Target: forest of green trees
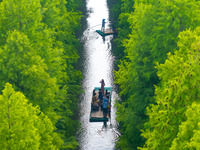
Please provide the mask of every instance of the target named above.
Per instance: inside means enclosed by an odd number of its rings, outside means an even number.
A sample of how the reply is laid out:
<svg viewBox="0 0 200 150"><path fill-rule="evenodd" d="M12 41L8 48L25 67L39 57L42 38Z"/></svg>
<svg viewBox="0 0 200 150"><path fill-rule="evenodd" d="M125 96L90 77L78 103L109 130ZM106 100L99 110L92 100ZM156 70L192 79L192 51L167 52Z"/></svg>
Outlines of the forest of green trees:
<svg viewBox="0 0 200 150"><path fill-rule="evenodd" d="M117 143L117 147L123 150L142 149L167 149L175 150L182 149L200 149L200 87L200 0L107 0L114 4L111 9L113 16L118 24L118 36L115 41L117 47L114 51L117 59L116 63L118 66L115 72L115 82L119 87L121 100L116 104L117 110L117 120L120 125L120 130L122 135Z"/></svg>
<svg viewBox="0 0 200 150"><path fill-rule="evenodd" d="M0 92L0 148L13 150L20 149L75 149L78 145L75 135L77 128L79 128L79 122L76 117L77 112L78 96L81 91L81 81L82 77L81 72L77 70L76 65L79 57L78 52L79 42L75 36L75 32L80 29L81 13L77 10L83 2L80 0L1 0L0 3Z"/></svg>
<svg viewBox="0 0 200 150"><path fill-rule="evenodd" d="M118 86L120 99L116 104L117 112L117 120L120 126L121 135L116 147L123 150L144 149L169 149L173 150L184 149L200 149L200 43L200 0L107 0L111 6L112 16L117 23L118 37L114 40L117 46L114 50L116 61L115 82ZM75 149L79 146L75 136L80 124L75 114L77 114L78 97L81 91L81 83L82 77L81 73L77 68L79 42L75 34L81 27L81 13L78 8L83 4L83 0L0 0L0 142L0 148L13 150L20 149Z"/></svg>

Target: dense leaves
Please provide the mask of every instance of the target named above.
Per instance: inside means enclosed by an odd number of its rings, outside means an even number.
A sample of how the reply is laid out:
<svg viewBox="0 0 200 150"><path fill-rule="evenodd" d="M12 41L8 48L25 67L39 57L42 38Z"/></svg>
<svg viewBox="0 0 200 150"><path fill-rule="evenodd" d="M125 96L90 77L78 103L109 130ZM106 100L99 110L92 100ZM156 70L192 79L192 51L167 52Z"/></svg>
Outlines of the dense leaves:
<svg viewBox="0 0 200 150"><path fill-rule="evenodd" d="M44 139L54 134L55 138L58 137L58 142L53 138L54 141L52 141L53 147L49 147L49 149L57 149L56 145L58 144L59 148L74 149L78 144L75 138L75 133L79 124L75 117L77 112L78 95L80 92L81 73L75 68L77 63L78 55L77 50L79 45L75 33L80 27L80 20L81 16L79 11L77 10L80 4L78 0L73 1L59 0L3 0L0 4L0 82L0 90L2 90L7 82L13 85L14 89L23 93L27 98L29 103L31 103L35 106L38 106L45 115L41 115L42 120L46 120L46 116L50 119L49 121L52 125L52 133L41 130ZM34 149L48 149L48 143L46 145L43 139L41 147L31 148ZM62 143L62 139L64 141L62 146L58 143Z"/></svg>
<svg viewBox="0 0 200 150"><path fill-rule="evenodd" d="M200 61L198 57L200 53L199 48L200 32L200 28L198 28L193 32L189 31L182 32L179 37L180 39L178 43L179 51L176 51L174 55L169 54L167 59L164 64L158 65L158 75L161 80L161 85L156 88L156 101L157 105L152 105L150 110L149 108L148 113L150 119L147 125L149 127L143 134L147 140L146 145L147 149L151 148L160 149L168 149L171 147L173 139L176 144L179 138L175 139L178 133L180 131L179 135L183 132L187 132L187 130L182 130L182 125L179 130L179 125L186 120L185 114L188 107L194 102L199 102L200 94L199 88L200 84L200 74L199 65ZM191 121L191 131L193 126L199 123L197 119L197 123ZM186 115L189 123L191 118ZM182 141L177 145L181 146L184 141Z"/></svg>
<svg viewBox="0 0 200 150"><path fill-rule="evenodd" d="M28 103L28 101L24 95L20 92L15 92L11 85L7 83L3 91L3 95L0 95L0 125L1 123L0 131L1 135L0 138L1 140L0 145L2 149L13 149L11 150L20 149L57 149L61 147L62 141L58 134L54 132L54 127L50 119L40 111L38 107L31 106L33 105Z"/></svg>
<svg viewBox="0 0 200 150"><path fill-rule="evenodd" d="M9 82L13 84L21 91L25 93L27 97L34 101L32 102L39 105L43 108L44 109L45 109L45 105L50 104L51 107L51 104L54 100L55 94L53 97L52 93L54 93L59 89L56 89L56 80L50 77L48 73L46 72L47 68L47 67L40 57L35 52L26 36L17 31L13 31L12 33L8 34L8 37L5 45L1 52L1 62L0 60L1 66L1 70L2 72L0 78L2 82L2 86L7 82Z"/></svg>
<svg viewBox="0 0 200 150"><path fill-rule="evenodd" d="M173 106L158 101L164 100L168 97L168 101L174 101L174 97L167 96L167 92L171 88L178 86L180 86L182 92L184 91L183 97L181 97L181 101L185 101L185 103L181 102L181 105L177 105L179 100L180 94L173 92L168 93L172 96L176 96L177 101L174 107L174 113L180 114L186 111L185 105L192 105L186 100L191 98L188 94L194 94L198 85L193 85L197 82L197 78L191 79L189 74L192 73L192 77L196 76L196 72L186 69L190 64L192 67L192 63L185 63L183 57L188 57L185 51L180 57L177 51L174 56L174 50L178 47L183 51L183 47L179 44L193 45L192 36L188 37L189 31L181 34L182 31L189 29L193 31L200 24L199 13L199 2L194 0L178 0L170 1L158 0L140 1L142 0L129 1L121 0L121 9L122 13L119 17L119 22L121 21L127 25L129 25L130 30L125 29L125 31L119 29L119 39L126 38L122 41L117 41L120 48L116 54L119 54L120 58L119 70L115 72L115 82L119 85L121 101L117 104L117 119L120 124L122 135L117 145L122 149L137 149L138 146L143 147L146 140L147 149L169 148L178 131L178 127L183 120L184 122L184 117L180 115L180 118L172 114L167 109ZM170 78L173 74L182 77L181 80L174 77L173 82L168 83ZM156 63L160 64L165 63L168 67L160 65L155 69ZM160 111L160 102L166 110ZM132 4L132 10L131 7L123 7L127 4ZM147 129L146 133L141 135L141 131ZM165 97L158 97L161 92ZM177 46L178 36L179 34L180 38L178 45ZM174 58L167 61L167 53L169 58ZM183 75L183 70L189 71ZM175 126L168 128L171 123ZM182 43L183 40L189 42L187 43ZM195 52L194 56L189 56L193 57L199 53ZM147 113L146 108L150 105ZM124 53L124 58L120 55ZM150 118L150 123L145 123L149 120ZM163 70L161 75L161 66ZM154 104L158 103L154 106L149 104ZM196 30L194 34L198 34ZM188 86L184 86L187 82ZM123 20L122 18L129 18ZM190 39L183 39L187 37ZM167 135L164 133L170 133ZM155 117L156 114L158 118Z"/></svg>
<svg viewBox="0 0 200 150"><path fill-rule="evenodd" d="M199 119L200 113L199 115L200 109L200 105L194 102L190 108L189 106L186 112L187 121L183 122L179 127L179 132L177 136L173 141L172 146L170 149L172 150L181 149L198 149L200 148L199 141L200 130L199 126L200 121Z"/></svg>

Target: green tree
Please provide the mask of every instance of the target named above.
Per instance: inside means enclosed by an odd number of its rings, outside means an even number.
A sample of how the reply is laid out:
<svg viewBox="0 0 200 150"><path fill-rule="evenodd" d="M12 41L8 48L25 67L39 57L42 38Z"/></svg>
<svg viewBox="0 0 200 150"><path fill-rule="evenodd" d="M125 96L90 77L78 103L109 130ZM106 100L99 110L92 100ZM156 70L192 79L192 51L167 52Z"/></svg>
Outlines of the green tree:
<svg viewBox="0 0 200 150"><path fill-rule="evenodd" d="M22 32L28 35L32 34L38 26L39 25L41 20L42 20L41 9L40 0L15 0L6 0L0 3L0 37L1 45L6 42L7 34L10 31L17 30Z"/></svg>
<svg viewBox="0 0 200 150"><path fill-rule="evenodd" d="M122 136L120 140L121 144L119 145L123 148L136 149L138 145L142 146L144 141L140 136L143 125L147 118L145 114L145 110L148 105L152 100L152 97L154 93L154 88L153 84L156 84L158 79L156 78L154 70L150 53L150 43L149 45L150 36L149 35L155 23L152 21L156 14L155 11L155 6L141 4L136 7L134 14L130 15L129 20L132 25L132 32L129 36L129 40L124 41L126 57L119 66L119 71L115 72L115 82L120 85L120 95L123 101L118 106L117 120L119 121L122 126Z"/></svg>
<svg viewBox="0 0 200 150"><path fill-rule="evenodd" d="M55 121L57 117L55 113L52 113L52 107L55 100L55 93L58 89L55 78L51 78L47 72L47 67L43 61L40 56L38 56L32 47L26 35L23 34L17 31L12 31L14 32L9 33L8 37L7 42L1 52L0 66L1 77L0 75L1 85L1 89L5 83L8 82L14 85L17 89L21 91L30 99L33 104L40 106L42 110L46 113L50 111L52 115L48 116Z"/></svg>
<svg viewBox="0 0 200 150"><path fill-rule="evenodd" d="M55 65L49 69L53 72L49 74L56 75L57 81L59 84L59 92L57 93L57 97L59 100L59 104L60 108L56 111L61 117L56 124L59 133L62 133L65 137L65 148L75 148L78 144L73 136L76 131L77 127L79 127L79 124L75 118L78 110L77 109L78 99L79 101L78 95L82 91L80 90L81 76L81 72L76 70L75 66L79 57L77 52L78 46L78 42L79 42L75 36L75 32L80 26L80 16L81 18L80 12L74 10L78 6L76 1L72 1L58 0L60 1L50 0L46 1L42 0L41 3L44 12L42 21L53 30L53 34L46 32L47 34L43 36L48 36L51 38L46 38L40 37L40 40L38 40L38 44L40 44L40 41L44 41L43 43L47 43L38 51L43 55L45 59L45 63L52 65L52 60ZM53 45L49 45L48 39L52 39ZM47 45L53 48L46 49ZM45 41L42 39L47 39L47 42ZM50 53L51 57L47 57Z"/></svg>
<svg viewBox="0 0 200 150"><path fill-rule="evenodd" d="M154 62L164 63L165 60L167 56L166 54L169 52L174 52L174 50L177 46L176 44L178 40L178 35L180 32L190 28L195 29L198 25L200 22L200 9L199 3L193 0L189 0L183 1L182 0L168 1L162 0L164 1L160 1L156 4L156 12L157 14L156 23L152 30L150 44L151 51Z"/></svg>
<svg viewBox="0 0 200 150"><path fill-rule="evenodd" d="M23 94L19 92L15 92L11 84L7 83L3 91L3 95L0 95L0 125L1 123L0 130L0 140L1 138L0 147L3 149L40 149L56 149L61 147L62 141L57 134L53 132L55 128L49 118L41 112L38 107L31 106L33 105L28 103L28 101Z"/></svg>
<svg viewBox="0 0 200 150"><path fill-rule="evenodd" d="M76 30L80 27L80 13L77 9L80 0L74 0L70 1L62 0L30 0L26 1L22 0L17 1L13 0L8 0L1 3L0 12L0 44L1 48L0 53L1 58L0 59L0 89L3 89L4 84L8 82L12 83L15 89L20 91L35 105L39 105L41 109L51 120L58 127L57 132L61 133L66 145L72 148L76 147L77 143L74 137L74 134L78 125L77 121L75 118L75 111L77 111L78 95L81 91L80 89L81 75L80 71L76 70L75 66L79 57L77 51L78 45L78 41L75 35Z"/></svg>
<svg viewBox="0 0 200 150"><path fill-rule="evenodd" d="M186 112L186 118L188 119L179 126L179 131L176 138L174 140L172 144L171 150L188 149L200 149L199 141L200 133L200 107L199 103L194 102L191 107L188 108Z"/></svg>
<svg viewBox="0 0 200 150"><path fill-rule="evenodd" d="M182 1L178 0L172 1L145 1L135 1L133 13L129 14L128 20L131 28L131 32L127 40L123 40L125 49L124 51L125 55L119 66L119 70L115 73L116 83L120 85L120 95L123 101L118 104L118 111L117 119L121 125L122 136L119 142L122 148L136 149L140 145L141 147L145 140L140 135L142 129L144 129L144 124L148 118L146 115L146 107L150 104L154 103L155 99L154 100L155 85L159 85L159 79L156 73L155 62L163 63L167 57L167 53L170 52L173 54L175 49L177 48L178 34L182 31L188 28L193 29L199 25L199 3L192 0Z"/></svg>
<svg viewBox="0 0 200 150"><path fill-rule="evenodd" d="M186 120L185 113L188 105L189 106L194 102L198 101L200 97L200 92L198 88L200 85L199 57L200 53L199 52L200 29L199 27L193 32L189 30L181 33L180 33L179 37L180 39L178 43L179 49L174 55L168 53L168 58L164 64L157 65L158 71L158 75L161 80L160 85L156 87L156 105L149 106L148 113L150 121L146 125L146 129L142 135L147 139L144 149L170 149L172 142L176 137L178 133L179 129L179 125Z"/></svg>

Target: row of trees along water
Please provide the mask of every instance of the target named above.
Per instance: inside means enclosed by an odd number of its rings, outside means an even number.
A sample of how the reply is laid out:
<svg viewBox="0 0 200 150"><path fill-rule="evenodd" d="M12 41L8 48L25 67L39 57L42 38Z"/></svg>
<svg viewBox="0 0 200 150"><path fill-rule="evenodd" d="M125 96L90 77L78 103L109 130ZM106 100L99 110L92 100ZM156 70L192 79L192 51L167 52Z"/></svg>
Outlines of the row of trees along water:
<svg viewBox="0 0 200 150"><path fill-rule="evenodd" d="M120 124L120 128L122 135L117 145L122 149L188 149L200 149L200 87L200 0L175 0L171 1L167 0L108 0L115 4L112 8L112 12L118 20L118 38L115 40L118 46L115 51L115 55L118 56L118 68L115 74L115 83L119 85L121 101L117 105L117 120Z"/></svg>
<svg viewBox="0 0 200 150"><path fill-rule="evenodd" d="M0 89L1 93L0 98L0 147L4 149L54 149L75 148L78 144L75 137L76 130L79 125L75 118L75 114L77 110L78 96L80 91L81 73L75 67L78 57L77 49L79 45L74 32L80 28L80 23L81 13L77 11L81 0L1 0L0 3Z"/></svg>

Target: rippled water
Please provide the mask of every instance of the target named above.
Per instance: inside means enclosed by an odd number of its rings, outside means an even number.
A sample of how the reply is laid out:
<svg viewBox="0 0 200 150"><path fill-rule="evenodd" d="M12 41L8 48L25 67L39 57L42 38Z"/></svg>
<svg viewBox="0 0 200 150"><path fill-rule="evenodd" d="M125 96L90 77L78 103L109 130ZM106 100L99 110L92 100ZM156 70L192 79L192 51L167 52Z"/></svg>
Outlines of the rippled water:
<svg viewBox="0 0 200 150"><path fill-rule="evenodd" d="M113 87L112 102L113 107L114 104L114 100L117 99L117 93L115 92L115 88L113 83L113 79L114 75L113 74L114 68L113 66L115 57L113 56L112 51L111 41L113 37L112 35L106 36L104 40L99 34L94 31L101 29L101 22L104 17L107 21L106 26L107 28L109 24L109 13L107 5L107 0L86 0L87 7L87 11L88 15L87 22L87 29L83 33L81 40L84 46L82 50L81 67L83 71L83 81L82 86L85 92L81 97L80 112L80 120L82 124L82 132L80 132L78 138L80 145L81 150L115 150L115 143L118 137L117 124L115 120L115 109L112 107L111 111L111 121L108 122L108 126L104 127L102 122L94 123L89 123L89 117L91 105L92 91L94 87L100 87L99 81L103 78L107 87Z"/></svg>

